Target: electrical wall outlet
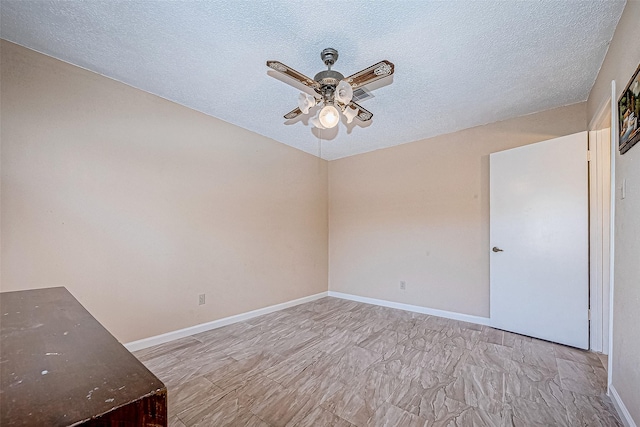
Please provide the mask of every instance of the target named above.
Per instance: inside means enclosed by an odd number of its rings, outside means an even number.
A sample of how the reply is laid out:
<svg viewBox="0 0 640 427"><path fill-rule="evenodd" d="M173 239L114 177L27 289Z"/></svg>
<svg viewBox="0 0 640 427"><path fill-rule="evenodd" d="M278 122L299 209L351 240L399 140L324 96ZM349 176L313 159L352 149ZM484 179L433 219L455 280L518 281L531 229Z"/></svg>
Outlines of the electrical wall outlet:
<svg viewBox="0 0 640 427"><path fill-rule="evenodd" d="M400 289L402 290L406 290L406 282L404 281L400 281Z"/></svg>
<svg viewBox="0 0 640 427"><path fill-rule="evenodd" d="M205 303L205 294L200 294L199 297L199 305L204 305Z"/></svg>

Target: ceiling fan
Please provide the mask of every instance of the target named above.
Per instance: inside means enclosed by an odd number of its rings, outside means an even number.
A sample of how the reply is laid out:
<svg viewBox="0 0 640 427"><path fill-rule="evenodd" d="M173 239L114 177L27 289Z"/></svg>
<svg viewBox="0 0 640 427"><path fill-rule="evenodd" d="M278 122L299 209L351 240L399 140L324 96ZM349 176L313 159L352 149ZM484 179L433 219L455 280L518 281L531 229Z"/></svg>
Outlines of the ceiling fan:
<svg viewBox="0 0 640 427"><path fill-rule="evenodd" d="M319 104L323 105L317 116L311 119L311 123L317 128L326 129L335 127L340 120L340 112L345 116L347 123L351 123L355 117L364 123L372 119L373 114L352 100L353 90L394 74L394 63L384 60L347 77L331 68L338 59L338 50L331 48L326 48L321 53L321 59L329 69L317 73L312 79L278 61L267 61L266 65L272 69L285 75L316 91L313 96L306 93L300 93L298 100L298 107L284 115L284 119L293 119L302 114L308 114L311 109Z"/></svg>

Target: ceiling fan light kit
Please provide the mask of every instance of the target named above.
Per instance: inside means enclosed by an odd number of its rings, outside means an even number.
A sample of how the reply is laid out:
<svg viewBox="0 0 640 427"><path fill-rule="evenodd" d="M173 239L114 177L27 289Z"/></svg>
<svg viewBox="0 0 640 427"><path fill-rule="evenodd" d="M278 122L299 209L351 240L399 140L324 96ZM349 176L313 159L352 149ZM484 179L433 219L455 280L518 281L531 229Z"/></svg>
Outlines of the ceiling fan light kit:
<svg viewBox="0 0 640 427"><path fill-rule="evenodd" d="M335 127L338 123L340 119L339 113L337 108L330 104L326 104L320 111L318 115L319 120L321 125L325 128L331 128Z"/></svg>
<svg viewBox="0 0 640 427"><path fill-rule="evenodd" d="M270 68L285 75L314 90L315 96L304 93L299 94L297 108L284 115L284 118L289 120L308 113L317 105L322 105L316 116L309 121L313 126L320 129L327 129L335 127L343 116L349 125L355 118L364 123L372 119L373 114L353 101L353 89L361 87L391 75L394 73L394 64L386 60L380 62L347 77L331 68L338 59L338 50L331 48L326 48L321 53L321 58L328 69L317 73L312 79L277 61L267 61L266 65Z"/></svg>

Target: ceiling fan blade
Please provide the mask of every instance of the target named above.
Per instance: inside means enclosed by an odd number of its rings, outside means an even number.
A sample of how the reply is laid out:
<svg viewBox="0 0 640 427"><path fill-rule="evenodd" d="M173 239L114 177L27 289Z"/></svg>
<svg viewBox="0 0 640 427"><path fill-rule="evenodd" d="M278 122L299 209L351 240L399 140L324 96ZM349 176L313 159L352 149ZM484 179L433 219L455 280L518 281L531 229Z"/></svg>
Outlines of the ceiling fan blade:
<svg viewBox="0 0 640 427"><path fill-rule="evenodd" d="M348 106L357 110L357 115L354 117L363 122L370 121L373 116L373 114L358 104L352 101L351 101Z"/></svg>
<svg viewBox="0 0 640 427"><path fill-rule="evenodd" d="M384 60L345 78L346 81L354 88L360 87L393 74L394 72L394 64L386 60Z"/></svg>
<svg viewBox="0 0 640 427"><path fill-rule="evenodd" d="M285 75L299 82L308 87L315 89L319 88L319 83L312 79L278 61L267 61L266 64L268 67Z"/></svg>
<svg viewBox="0 0 640 427"><path fill-rule="evenodd" d="M291 111L284 115L284 118L289 120L298 117L298 116L303 114L299 107L296 107L295 109Z"/></svg>

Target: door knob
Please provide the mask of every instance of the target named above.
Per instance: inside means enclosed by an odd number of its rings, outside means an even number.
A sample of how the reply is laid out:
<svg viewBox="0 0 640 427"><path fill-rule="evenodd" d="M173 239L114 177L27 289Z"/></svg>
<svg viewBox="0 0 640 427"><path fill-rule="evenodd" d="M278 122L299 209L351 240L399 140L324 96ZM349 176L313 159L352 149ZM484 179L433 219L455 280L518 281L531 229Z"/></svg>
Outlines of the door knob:
<svg viewBox="0 0 640 427"><path fill-rule="evenodd" d="M497 247L493 247L492 250L494 252L502 252L503 250Z"/></svg>

